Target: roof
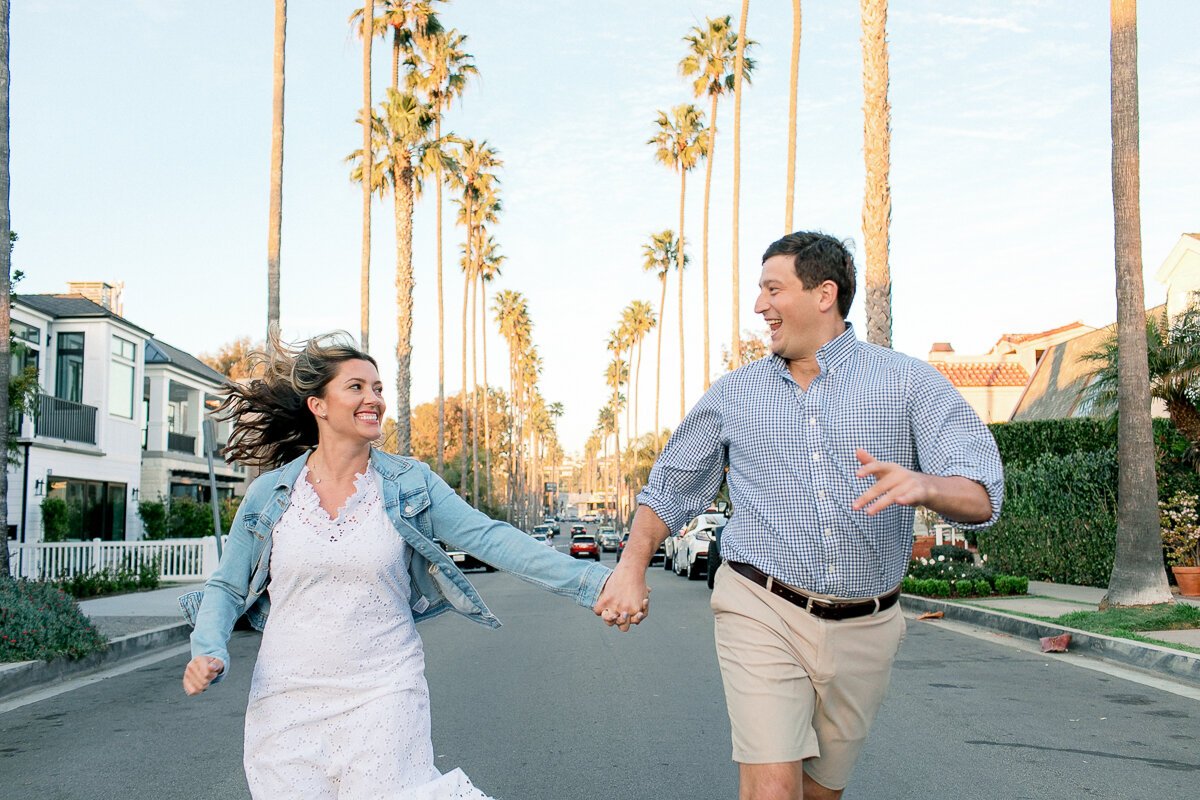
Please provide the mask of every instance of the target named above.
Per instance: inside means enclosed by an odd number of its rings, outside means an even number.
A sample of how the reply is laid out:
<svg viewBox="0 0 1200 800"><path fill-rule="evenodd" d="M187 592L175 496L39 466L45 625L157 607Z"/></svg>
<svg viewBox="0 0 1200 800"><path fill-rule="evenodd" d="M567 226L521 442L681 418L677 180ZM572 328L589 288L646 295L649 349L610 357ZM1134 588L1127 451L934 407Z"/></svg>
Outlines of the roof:
<svg viewBox="0 0 1200 800"><path fill-rule="evenodd" d="M169 364L206 380L220 385L227 381L226 377L197 358L186 352L151 337L147 339L145 351L145 364Z"/></svg>
<svg viewBox="0 0 1200 800"><path fill-rule="evenodd" d="M87 298L77 294L18 294L13 297L13 303L26 306L56 319L71 318L111 318L150 337L150 332Z"/></svg>
<svg viewBox="0 0 1200 800"><path fill-rule="evenodd" d="M975 362L933 362L932 366L945 375L952 385L959 388L972 387L1023 387L1028 382L1029 376L1024 367L1017 363Z"/></svg>
<svg viewBox="0 0 1200 800"><path fill-rule="evenodd" d="M1081 321L1076 321L1071 323L1052 329L1038 333L1018 334L1004 334L1000 337L1000 341L1006 340L1015 344L1019 344L1054 335L1076 328L1085 327Z"/></svg>
<svg viewBox="0 0 1200 800"><path fill-rule="evenodd" d="M1067 418L1080 415L1078 409L1081 396L1098 365L1086 359L1086 355L1099 349L1117 327L1113 324L1050 346L1039 361L1027 386L1012 415L1012 421L1020 421ZM1165 305L1160 305L1146 310L1146 316L1165 314Z"/></svg>

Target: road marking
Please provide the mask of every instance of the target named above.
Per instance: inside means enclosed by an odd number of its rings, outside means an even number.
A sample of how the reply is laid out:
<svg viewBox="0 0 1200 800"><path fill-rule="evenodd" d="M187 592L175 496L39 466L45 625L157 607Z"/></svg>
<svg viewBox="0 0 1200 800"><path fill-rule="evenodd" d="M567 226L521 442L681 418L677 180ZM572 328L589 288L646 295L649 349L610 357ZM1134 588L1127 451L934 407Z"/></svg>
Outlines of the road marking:
<svg viewBox="0 0 1200 800"><path fill-rule="evenodd" d="M1086 669L1194 700L1200 700L1200 689L1143 671L1077 653L1042 653L1039 644L1007 634L958 622L939 619L929 623L933 626L978 639L1019 650L1047 660L1059 661L1069 665ZM915 621L916 614L905 613L907 619Z"/></svg>
<svg viewBox="0 0 1200 800"><path fill-rule="evenodd" d="M0 701L0 715L59 695L71 691L154 664L167 659L190 653L190 643L186 643L126 661L116 666L94 673L73 679L45 688L35 690L6 701Z"/></svg>

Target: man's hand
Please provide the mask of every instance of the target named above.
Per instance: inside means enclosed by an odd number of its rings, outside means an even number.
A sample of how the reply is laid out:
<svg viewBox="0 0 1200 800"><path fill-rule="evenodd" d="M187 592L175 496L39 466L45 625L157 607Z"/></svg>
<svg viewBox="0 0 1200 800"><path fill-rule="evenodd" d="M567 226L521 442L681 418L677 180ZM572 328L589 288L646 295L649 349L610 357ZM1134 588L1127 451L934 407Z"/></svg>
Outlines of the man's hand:
<svg viewBox="0 0 1200 800"><path fill-rule="evenodd" d="M878 461L864 449L857 449L856 456L861 465L855 476L860 478L875 477L875 484L855 500L851 507L856 511L866 509L867 516L873 516L894 504L905 506L929 505L934 492L929 476L905 468L895 463Z"/></svg>
<svg viewBox="0 0 1200 800"><path fill-rule="evenodd" d="M628 631L631 625L637 625L648 616L650 590L646 583L644 570L640 572L633 568L623 568L624 564L618 564L614 572L606 581L593 611L609 626L615 626L623 632Z"/></svg>
<svg viewBox="0 0 1200 800"><path fill-rule="evenodd" d="M195 695L204 691L224 668L223 662L219 659L208 656L197 656L188 663L183 679L184 692L189 695Z"/></svg>

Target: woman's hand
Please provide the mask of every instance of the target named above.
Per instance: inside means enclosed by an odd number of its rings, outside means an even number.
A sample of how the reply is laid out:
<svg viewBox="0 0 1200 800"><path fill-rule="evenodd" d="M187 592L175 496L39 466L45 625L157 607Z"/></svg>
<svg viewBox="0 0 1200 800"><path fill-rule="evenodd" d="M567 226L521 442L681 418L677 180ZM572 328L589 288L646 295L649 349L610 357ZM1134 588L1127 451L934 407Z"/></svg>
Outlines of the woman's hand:
<svg viewBox="0 0 1200 800"><path fill-rule="evenodd" d="M183 679L183 687L186 694L190 696L203 692L224 668L223 662L219 659L209 656L197 656L190 661L186 667Z"/></svg>

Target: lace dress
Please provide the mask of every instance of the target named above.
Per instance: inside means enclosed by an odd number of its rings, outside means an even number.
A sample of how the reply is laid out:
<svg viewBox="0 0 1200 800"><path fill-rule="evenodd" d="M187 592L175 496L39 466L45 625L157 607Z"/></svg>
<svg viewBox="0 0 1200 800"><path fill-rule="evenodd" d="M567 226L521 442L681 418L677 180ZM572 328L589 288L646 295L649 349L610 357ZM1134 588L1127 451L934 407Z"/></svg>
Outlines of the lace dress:
<svg viewBox="0 0 1200 800"><path fill-rule="evenodd" d="M386 517L375 471L358 476L353 494L334 520L324 510L304 468L293 489L290 505L274 529L270 569L271 609L254 670L246 716L244 761L249 787L254 798L393 798L397 800L488 800L458 769L443 776L435 767L431 741L429 700L422 645L411 615L407 545Z"/></svg>

